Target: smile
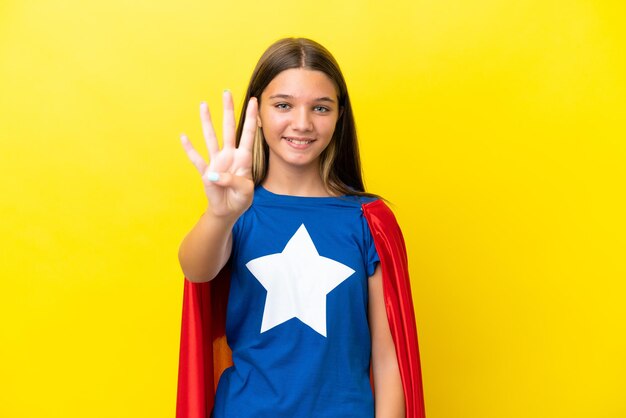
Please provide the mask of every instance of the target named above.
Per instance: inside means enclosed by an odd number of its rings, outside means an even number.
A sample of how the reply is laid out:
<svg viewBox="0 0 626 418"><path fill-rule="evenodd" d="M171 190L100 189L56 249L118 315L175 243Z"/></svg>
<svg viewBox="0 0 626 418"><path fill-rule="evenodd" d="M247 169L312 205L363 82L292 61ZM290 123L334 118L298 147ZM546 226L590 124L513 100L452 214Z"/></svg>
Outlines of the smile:
<svg viewBox="0 0 626 418"><path fill-rule="evenodd" d="M289 142L296 145L307 145L315 141L316 140L310 139L300 139L288 137L284 137L282 138Z"/></svg>

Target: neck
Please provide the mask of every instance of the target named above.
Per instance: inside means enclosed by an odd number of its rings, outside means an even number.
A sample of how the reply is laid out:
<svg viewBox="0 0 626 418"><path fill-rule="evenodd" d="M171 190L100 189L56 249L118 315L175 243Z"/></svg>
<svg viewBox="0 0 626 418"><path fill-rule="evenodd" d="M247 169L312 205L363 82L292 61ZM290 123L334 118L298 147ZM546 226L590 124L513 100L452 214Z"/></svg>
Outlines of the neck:
<svg viewBox="0 0 626 418"><path fill-rule="evenodd" d="M312 197L325 197L331 195L325 187L316 164L305 167L282 167L277 164L270 164L268 168L268 172L266 177L262 184L264 188L273 193L286 195Z"/></svg>

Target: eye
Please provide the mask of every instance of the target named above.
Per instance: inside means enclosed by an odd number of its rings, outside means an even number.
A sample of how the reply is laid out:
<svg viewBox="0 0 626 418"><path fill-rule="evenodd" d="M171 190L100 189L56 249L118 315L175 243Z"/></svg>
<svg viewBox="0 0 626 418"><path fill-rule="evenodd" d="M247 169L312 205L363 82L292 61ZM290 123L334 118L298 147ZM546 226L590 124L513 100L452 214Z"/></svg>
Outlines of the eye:
<svg viewBox="0 0 626 418"><path fill-rule="evenodd" d="M289 108L290 107L289 104L285 103L278 103L273 106L278 109L285 110Z"/></svg>
<svg viewBox="0 0 626 418"><path fill-rule="evenodd" d="M322 106L315 106L314 109L316 112L325 113L330 111L330 109L326 107Z"/></svg>

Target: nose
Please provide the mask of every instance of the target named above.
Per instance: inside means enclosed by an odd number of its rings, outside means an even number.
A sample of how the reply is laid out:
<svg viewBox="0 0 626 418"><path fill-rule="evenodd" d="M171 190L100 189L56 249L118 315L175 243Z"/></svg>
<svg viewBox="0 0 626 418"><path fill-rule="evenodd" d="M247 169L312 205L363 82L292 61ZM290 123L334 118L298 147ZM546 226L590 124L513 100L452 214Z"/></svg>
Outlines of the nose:
<svg viewBox="0 0 626 418"><path fill-rule="evenodd" d="M310 113L308 109L304 107L299 107L295 113L294 111L294 116L292 122L292 128L297 131L302 131L304 132L311 131L313 127L312 120Z"/></svg>

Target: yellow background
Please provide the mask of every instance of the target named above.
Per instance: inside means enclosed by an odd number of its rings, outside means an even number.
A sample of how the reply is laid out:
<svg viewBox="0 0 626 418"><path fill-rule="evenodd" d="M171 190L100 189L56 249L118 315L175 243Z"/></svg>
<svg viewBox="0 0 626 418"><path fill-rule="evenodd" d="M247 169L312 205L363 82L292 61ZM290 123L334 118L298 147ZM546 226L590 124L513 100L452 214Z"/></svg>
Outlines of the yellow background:
<svg viewBox="0 0 626 418"><path fill-rule="evenodd" d="M179 242L204 209L205 201L198 176L179 145L180 131L202 146L197 103L207 99L219 121L221 90L231 88L238 104L257 58L270 43L283 36L310 36L333 51L346 75L355 108L368 187L392 201L409 246L428 418L579 417L614 418L626 416L626 228L625 224L626 136L626 7L622 1L401 0L390 3L366 1L154 1L4 0L0 5L0 417L170 417L174 416L182 279L176 256Z"/></svg>

